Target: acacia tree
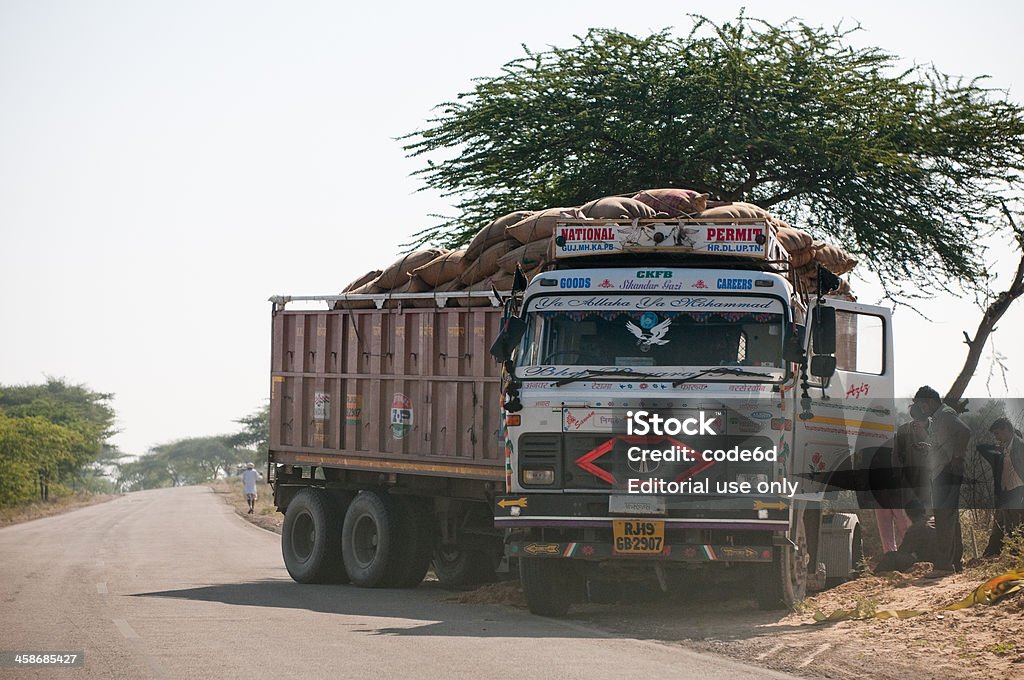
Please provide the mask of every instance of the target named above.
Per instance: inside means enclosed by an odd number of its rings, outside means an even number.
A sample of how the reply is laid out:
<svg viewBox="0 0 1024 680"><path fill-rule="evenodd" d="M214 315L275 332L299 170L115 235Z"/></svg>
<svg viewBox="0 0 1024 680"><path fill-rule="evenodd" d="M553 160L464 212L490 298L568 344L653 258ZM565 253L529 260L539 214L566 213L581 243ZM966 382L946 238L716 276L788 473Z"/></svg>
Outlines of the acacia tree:
<svg viewBox="0 0 1024 680"><path fill-rule="evenodd" d="M455 199L460 214L416 235L419 242L465 243L481 225L509 210L578 205L599 196L672 185L705 191L718 199L752 201L848 248L877 273L891 294L913 296L903 282L944 287L954 282L982 288L987 276L977 238L1000 227L1000 205L1020 187L1024 158L1024 111L978 79L963 80L925 67L900 68L896 56L876 48L855 48L847 41L853 29L812 27L793 19L776 26L742 15L720 26L696 16L691 32L679 38L666 29L643 38L612 30L590 30L571 47L526 53L440 109L426 127L403 137L407 154L428 161L417 173L427 187Z"/></svg>
<svg viewBox="0 0 1024 680"><path fill-rule="evenodd" d="M269 425L269 402L257 410L235 421L243 427L240 431L226 437L225 441L229 445L236 448L250 449L255 453L254 462L266 464L268 457Z"/></svg>

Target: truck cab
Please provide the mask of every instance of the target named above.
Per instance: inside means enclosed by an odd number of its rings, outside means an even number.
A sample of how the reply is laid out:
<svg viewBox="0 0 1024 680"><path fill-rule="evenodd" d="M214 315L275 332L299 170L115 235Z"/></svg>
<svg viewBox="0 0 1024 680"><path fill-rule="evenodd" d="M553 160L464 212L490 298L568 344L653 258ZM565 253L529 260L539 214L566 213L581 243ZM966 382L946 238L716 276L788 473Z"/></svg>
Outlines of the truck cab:
<svg viewBox="0 0 1024 680"><path fill-rule="evenodd" d="M891 340L889 310L800 290L770 258L783 259L765 224L650 224L637 238L639 224L610 224L597 228L566 222L554 238L563 266L538 275L508 304L519 338L505 363L504 437L507 493L495 500L495 526L508 530L508 554L517 558L531 611L557 615L595 583L610 580L622 585L637 575L654 576L662 587L694 570L725 566L755 580L761 606L789 605L805 596L808 579L818 576L822 501L837 491L830 478L852 468L857 452L883 445L893 435ZM690 242L680 246L672 233L686 233Z"/></svg>

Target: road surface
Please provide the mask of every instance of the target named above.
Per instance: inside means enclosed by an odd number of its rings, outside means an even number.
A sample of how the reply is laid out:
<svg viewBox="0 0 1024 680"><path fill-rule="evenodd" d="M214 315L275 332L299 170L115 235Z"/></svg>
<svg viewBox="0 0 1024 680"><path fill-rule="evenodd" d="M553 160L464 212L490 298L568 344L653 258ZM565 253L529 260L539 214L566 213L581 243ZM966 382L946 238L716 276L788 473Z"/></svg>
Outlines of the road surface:
<svg viewBox="0 0 1024 680"><path fill-rule="evenodd" d="M205 487L190 487L133 493L108 503L0 529L0 651L85 651L84 667L35 670L0 669L0 677L111 678L386 678L449 679L584 678L591 680L646 678L782 678L786 676L669 644L619 637L578 623L546 619L501 606L454 604L443 590L427 585L411 590L365 590L347 586L311 586L292 583L282 564L278 537L244 521Z"/></svg>

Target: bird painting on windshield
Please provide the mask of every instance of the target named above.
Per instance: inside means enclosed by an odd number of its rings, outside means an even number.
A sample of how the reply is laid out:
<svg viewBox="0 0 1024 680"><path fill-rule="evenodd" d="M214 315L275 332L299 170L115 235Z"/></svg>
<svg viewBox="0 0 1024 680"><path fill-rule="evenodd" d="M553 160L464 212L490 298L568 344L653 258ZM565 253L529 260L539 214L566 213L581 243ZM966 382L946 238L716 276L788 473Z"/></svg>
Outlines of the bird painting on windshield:
<svg viewBox="0 0 1024 680"><path fill-rule="evenodd" d="M637 344L643 352L649 351L652 345L665 345L669 342L665 337L671 324L671 319L667 319L651 328L649 334L631 321L626 321L626 329L637 338Z"/></svg>

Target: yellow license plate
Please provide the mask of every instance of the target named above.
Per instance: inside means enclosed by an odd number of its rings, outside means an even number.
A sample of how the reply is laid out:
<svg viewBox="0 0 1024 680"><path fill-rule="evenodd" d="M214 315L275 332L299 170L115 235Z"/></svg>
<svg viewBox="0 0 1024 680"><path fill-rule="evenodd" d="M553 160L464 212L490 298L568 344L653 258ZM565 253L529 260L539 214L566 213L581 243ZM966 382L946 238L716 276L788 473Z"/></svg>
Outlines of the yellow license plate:
<svg viewBox="0 0 1024 680"><path fill-rule="evenodd" d="M658 520L633 519L613 520L613 554L626 555L659 555L663 553L665 547L664 530L664 521Z"/></svg>

